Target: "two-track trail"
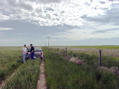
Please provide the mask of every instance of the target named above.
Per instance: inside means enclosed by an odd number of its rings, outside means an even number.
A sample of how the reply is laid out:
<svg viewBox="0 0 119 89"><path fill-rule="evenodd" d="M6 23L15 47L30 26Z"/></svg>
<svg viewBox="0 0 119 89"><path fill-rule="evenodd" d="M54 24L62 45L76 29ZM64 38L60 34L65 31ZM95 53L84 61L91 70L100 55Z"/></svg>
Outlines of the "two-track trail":
<svg viewBox="0 0 119 89"><path fill-rule="evenodd" d="M45 70L45 64L43 60L40 66L40 71L37 83L37 89L47 89L46 83Z"/></svg>
<svg viewBox="0 0 119 89"><path fill-rule="evenodd" d="M0 89L3 89L6 83L15 75L16 71L16 69L14 72L9 75L6 79L7 80L3 80L0 84Z"/></svg>

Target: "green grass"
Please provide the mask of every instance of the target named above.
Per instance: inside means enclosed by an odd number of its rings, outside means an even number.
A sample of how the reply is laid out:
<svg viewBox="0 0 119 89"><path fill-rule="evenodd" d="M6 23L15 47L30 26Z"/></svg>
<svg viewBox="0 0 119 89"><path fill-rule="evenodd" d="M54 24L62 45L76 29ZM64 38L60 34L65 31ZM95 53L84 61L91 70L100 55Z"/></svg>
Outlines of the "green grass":
<svg viewBox="0 0 119 89"><path fill-rule="evenodd" d="M86 63L93 67L98 67L99 63L99 56L94 54L90 54L92 55L78 51L72 51L68 50L68 55L70 55L72 57L77 57L82 60ZM115 66L119 68L119 58L111 56L103 56L102 54L102 66L105 66L110 67ZM67 55L66 54L66 52L67 51L63 50L58 49L60 50L54 49L51 48L50 51L57 53L63 56Z"/></svg>
<svg viewBox="0 0 119 89"><path fill-rule="evenodd" d="M38 76L40 69L40 61L39 60L41 59L36 59L38 60L30 60L28 61L17 69L17 71L13 77L9 80L3 89L36 89L36 87Z"/></svg>
<svg viewBox="0 0 119 89"><path fill-rule="evenodd" d="M119 49L119 46L117 45L103 45L105 46L101 45L103 46L65 46L63 47L74 48L91 48L104 49Z"/></svg>
<svg viewBox="0 0 119 89"><path fill-rule="evenodd" d="M82 65L78 65L74 63L70 62L64 58L65 52L64 50L51 49L43 48L45 57L46 78L48 89L119 89L119 77L109 72L105 71L101 71L97 69L98 65L98 56L96 55L91 55L79 52L68 51L68 54L71 56L77 57L84 61L86 63ZM36 85L40 68L40 59L34 60L35 61L31 60L28 61L24 64L20 65L21 63L22 58L21 53L21 48L19 47L1 47L0 54L0 80L2 80L6 78L6 76L10 75L15 69L16 71L16 72L14 76L8 81L3 89L36 89ZM109 56L103 56L102 59L102 65L105 66L110 67L115 66L119 67L119 60Z"/></svg>
<svg viewBox="0 0 119 89"><path fill-rule="evenodd" d="M11 73L21 64L22 56L20 48L14 47L0 47L0 82L3 80Z"/></svg>
<svg viewBox="0 0 119 89"><path fill-rule="evenodd" d="M45 53L46 67L46 77L48 89L119 89L119 85L118 84L119 80L117 76L109 72L105 71L105 72L97 70L97 62L96 64L94 60L95 58L94 56L84 55L85 54L78 55L78 56L86 60L84 61L91 60L89 61L83 65L78 65L68 61L62 56L56 53L56 51L48 50L45 49ZM77 56L77 53L76 55ZM92 64L93 63L95 64Z"/></svg>

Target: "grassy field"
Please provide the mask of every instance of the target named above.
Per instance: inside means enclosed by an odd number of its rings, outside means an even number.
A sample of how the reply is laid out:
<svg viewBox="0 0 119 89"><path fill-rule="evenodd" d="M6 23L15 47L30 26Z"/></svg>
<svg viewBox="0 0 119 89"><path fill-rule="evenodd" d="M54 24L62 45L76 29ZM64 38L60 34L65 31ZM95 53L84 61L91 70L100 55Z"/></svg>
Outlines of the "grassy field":
<svg viewBox="0 0 119 89"><path fill-rule="evenodd" d="M111 45L113 46L106 45L108 46L104 45L106 46L70 46L68 47L75 48L91 48L104 49L119 49L119 46L115 46Z"/></svg>
<svg viewBox="0 0 119 89"><path fill-rule="evenodd" d="M22 54L21 49L23 48L19 47L0 47L0 83L2 80L6 80L7 79L5 86L3 89L36 89L36 87L39 71L40 73L40 63L41 63L40 59L33 60L29 60L25 63L23 65L22 60ZM14 72L14 74L9 80L9 78Z"/></svg>
<svg viewBox="0 0 119 89"><path fill-rule="evenodd" d="M21 64L21 58L22 60L21 52L20 48L16 47L0 47L0 82L3 80L11 73Z"/></svg>
<svg viewBox="0 0 119 89"><path fill-rule="evenodd" d="M97 69L98 65L98 61L96 56L92 56L85 54L74 53L73 56L76 56L80 58L85 61L85 64L81 65L73 64L75 63L70 62L63 57L65 56L61 56L62 54L59 55L56 51L57 50L53 51L52 50L51 48L50 51L46 50L45 52L46 66L46 76L48 89L119 89L118 81L119 82L118 76L115 75L107 71L102 71ZM110 60L111 60L110 58L108 62L108 60L106 57L105 60L107 62L102 62L105 64L102 64L109 67L113 64L116 66L119 66L119 61L116 65L115 63L117 62L112 63L111 65Z"/></svg>
<svg viewBox="0 0 119 89"><path fill-rule="evenodd" d="M52 47L50 48L55 48L64 49L68 48L68 50L76 51L81 53L85 53L90 55L94 55L98 56L99 54L99 49L103 50L102 51L102 55L105 56L109 56L113 57L111 56L119 58L119 46L54 46L56 47Z"/></svg>
<svg viewBox="0 0 119 89"><path fill-rule="evenodd" d="M67 47L67 48L97 48L97 49L119 49L119 45L102 45L102 46L96 46L94 45L94 46L53 46L53 47L56 47L56 48L59 47L59 48L66 48ZM51 47L52 47L52 46Z"/></svg>
<svg viewBox="0 0 119 89"><path fill-rule="evenodd" d="M65 50L61 49L43 48L45 59L46 78L47 84L48 89L119 89L119 75L117 75L114 73L104 70L99 70L99 64L98 55L95 55L95 53L91 53L92 55L89 54L85 52L78 50L79 51L74 51L68 50L68 55L71 57L76 57L84 62L84 64L80 65L78 65L72 62L69 62L65 57L66 53ZM36 85L38 77L38 75L40 71L40 63L41 63L40 59L32 60L28 60L26 63L22 64L21 47L1 47L0 50L0 79L1 81L6 79L7 77L8 76L15 71L15 72L14 76L7 81L5 87L2 89L36 89ZM103 54L102 59L102 66L104 66L108 68L114 67L118 67L119 69L119 60L117 60L117 58L113 56L104 56ZM90 49L92 48L88 48L88 50Z"/></svg>

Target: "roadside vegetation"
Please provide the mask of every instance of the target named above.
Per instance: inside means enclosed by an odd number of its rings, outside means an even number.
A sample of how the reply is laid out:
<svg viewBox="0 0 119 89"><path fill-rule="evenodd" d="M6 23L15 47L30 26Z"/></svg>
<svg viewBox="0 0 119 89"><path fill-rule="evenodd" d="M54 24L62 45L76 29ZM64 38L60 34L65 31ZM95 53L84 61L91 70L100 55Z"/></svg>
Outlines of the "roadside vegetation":
<svg viewBox="0 0 119 89"><path fill-rule="evenodd" d="M68 48L68 50L70 50L82 53L82 52L90 55L94 55L98 56L99 54L99 49L103 50L102 51L102 55L105 56L115 57L119 58L119 46L118 45L116 46L57 46L55 47L55 46L51 48L55 48L63 49Z"/></svg>
<svg viewBox="0 0 119 89"><path fill-rule="evenodd" d="M88 64L93 67L98 67L99 65L99 57L95 55L90 55L85 53L75 52L69 51L69 53L68 54L72 57L77 57L82 60L87 64ZM119 68L119 60L117 58L109 56L102 56L102 61L101 59L102 66L110 67L114 66Z"/></svg>
<svg viewBox="0 0 119 89"><path fill-rule="evenodd" d="M40 62L41 64L40 59L35 59L37 60L30 60L28 61L24 64L19 67L15 73L15 75L8 81L3 89L36 89L37 81L40 70Z"/></svg>
<svg viewBox="0 0 119 89"><path fill-rule="evenodd" d="M72 53L69 52L69 55L71 55L75 57L78 57L86 63L82 65L78 65L74 63L70 62L69 61L65 59L64 55L61 54L66 52L55 50L49 49L51 50L45 49L46 50L45 52L46 70L46 75L47 85L48 89L119 89L119 83L118 85L119 80L118 76L110 72L106 71L102 71L97 69L98 65L98 57L94 55L91 56L87 54L74 53L70 52ZM114 61L113 62L111 58L104 57L103 65L107 66L109 67L113 65L118 66L119 66L119 62Z"/></svg>

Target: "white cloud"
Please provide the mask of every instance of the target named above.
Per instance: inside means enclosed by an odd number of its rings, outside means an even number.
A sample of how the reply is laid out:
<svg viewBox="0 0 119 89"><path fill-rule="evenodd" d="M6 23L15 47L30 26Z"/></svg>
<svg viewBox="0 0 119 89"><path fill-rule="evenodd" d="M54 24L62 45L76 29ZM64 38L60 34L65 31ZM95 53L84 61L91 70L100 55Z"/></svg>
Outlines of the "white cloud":
<svg viewBox="0 0 119 89"><path fill-rule="evenodd" d="M5 0L6 2L6 3L4 2L2 6L0 8L1 9L0 13L4 13L3 12L7 13L6 17L3 18L8 19L20 19L29 21L34 22L41 25L45 26L60 25L65 24L75 26L81 26L84 19L80 18L83 16L93 17L101 15L104 15L106 11L105 9L109 9L112 2L110 2L107 0L93 0L91 3L91 0L67 0L63 1L57 0L58 3L55 3L55 0L50 1L53 2L49 4L50 0L46 0L44 1L48 3L44 3L46 4L38 2L38 0L25 0L27 1L21 0ZM10 5L13 4L14 4L14 6ZM5 7L8 6L8 8ZM1 0L0 2L2 2ZM15 5L15 9L14 7ZM104 3L101 3L102 2ZM4 14L3 15L4 17Z"/></svg>
<svg viewBox="0 0 119 89"><path fill-rule="evenodd" d="M79 28L75 29L71 29L64 32L58 33L53 36L52 37L52 38L56 38L69 40L73 41L74 40L80 40L95 39L107 39L114 38L118 38L119 37L118 33L119 35L119 30L115 30L115 29L119 29L119 26L117 26L112 24L108 25L110 24L104 25L100 25L95 23L91 23L89 24L88 22L87 24L82 26L82 27L78 29Z"/></svg>
<svg viewBox="0 0 119 89"><path fill-rule="evenodd" d="M4 27L0 27L0 31L6 31L13 30L13 28Z"/></svg>
<svg viewBox="0 0 119 89"><path fill-rule="evenodd" d="M7 20L9 19L9 16L5 15L4 15L0 13L0 21Z"/></svg>
<svg viewBox="0 0 119 89"><path fill-rule="evenodd" d="M101 31L102 30L115 29L119 28L119 26L118 25L108 24L110 23L106 24L105 24L98 27L99 30Z"/></svg>
<svg viewBox="0 0 119 89"><path fill-rule="evenodd" d="M118 2L117 1L103 0L43 0L0 0L0 28L0 35L2 40L0 40L2 42L5 44L10 43L20 44L26 42L26 44L29 40L29 44L33 38L37 40L45 40L48 34L51 36L51 39L55 39L56 43L60 41L62 41L62 45L64 40L65 41L75 41L79 40L98 39L104 39L119 38L119 34L118 27L119 29L118 22L118 13L119 11L118 4L114 4ZM7 38L11 39L16 37L17 35L17 39L22 39L22 41L11 40L9 41L3 39ZM8 33L13 31L7 31L9 30L14 30L15 27L14 35L13 36ZM30 36L30 34L32 34L32 38L29 36L27 36L28 31ZM18 21L25 21L25 23L21 23ZM33 34L34 31L35 33L37 28L38 30L36 31L38 32ZM31 23L35 23L33 27ZM55 25L59 25L59 29L58 26L53 26ZM19 34L19 33L23 33L24 34ZM26 23L30 22L30 24ZM17 21L19 22L14 22ZM25 39L26 41L23 40ZM47 44L47 39L46 42Z"/></svg>

